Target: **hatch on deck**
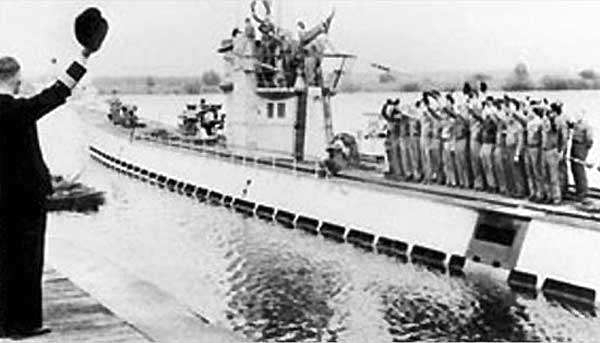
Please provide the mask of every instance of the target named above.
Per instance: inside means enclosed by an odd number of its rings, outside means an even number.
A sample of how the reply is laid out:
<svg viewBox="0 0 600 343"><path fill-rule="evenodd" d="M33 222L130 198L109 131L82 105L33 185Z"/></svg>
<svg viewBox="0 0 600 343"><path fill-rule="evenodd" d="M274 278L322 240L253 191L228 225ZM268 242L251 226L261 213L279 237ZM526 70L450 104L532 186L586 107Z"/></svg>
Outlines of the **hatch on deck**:
<svg viewBox="0 0 600 343"><path fill-rule="evenodd" d="M513 216L497 212L487 211L481 211L476 224L467 250L466 257L471 260L506 269L511 269L515 267L521 250L528 226L531 220L530 218Z"/></svg>

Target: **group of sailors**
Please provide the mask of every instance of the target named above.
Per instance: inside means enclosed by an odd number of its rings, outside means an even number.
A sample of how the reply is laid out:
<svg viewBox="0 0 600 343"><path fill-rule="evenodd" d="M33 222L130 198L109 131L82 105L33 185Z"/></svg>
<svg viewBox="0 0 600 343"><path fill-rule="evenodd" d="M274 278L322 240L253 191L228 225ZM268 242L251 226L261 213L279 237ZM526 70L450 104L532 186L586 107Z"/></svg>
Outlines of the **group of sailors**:
<svg viewBox="0 0 600 343"><path fill-rule="evenodd" d="M226 113L220 113L222 105L207 103L205 98L201 98L199 104L193 103L188 103L181 116L180 129L184 135L193 136L200 136L200 138L213 138L221 135L225 125Z"/></svg>
<svg viewBox="0 0 600 343"><path fill-rule="evenodd" d="M585 161L593 142L592 129L585 120L583 112L567 117L560 102L550 102L546 99L537 100L530 97L519 99L506 95L499 97L488 96L486 84L482 82L479 89L474 89L466 82L462 93L448 93L444 95L435 90L426 92L411 106L400 106L400 99L385 101L381 113L387 122L386 152L389 169L386 174L391 178L428 184L441 184L451 187L470 188L518 198L528 197L533 202L560 204L565 196L568 185L567 160L571 161L570 166L575 185L577 201L584 201L588 190Z"/></svg>
<svg viewBox="0 0 600 343"><path fill-rule="evenodd" d="M243 32L236 27L232 33L232 50L234 55L238 57L250 57L253 61L253 68L255 72L258 87L295 87L300 77L305 84L311 86L318 86L323 83L321 65L326 43L317 37L323 33L327 33L333 17L333 13L322 23L309 30L302 21L297 21L297 31L295 35L290 31L282 29L274 24L270 16L270 10L267 6L267 15L261 19L255 12L253 3L252 10L253 18L258 24L259 38L251 18L246 18Z"/></svg>
<svg viewBox="0 0 600 343"><path fill-rule="evenodd" d="M113 89L111 98L108 100L109 106L109 111L108 118L113 124L117 125L121 125L128 128L143 126L143 124L139 122L139 118L136 114L138 109L137 106L130 104L124 104L117 95L117 91Z"/></svg>

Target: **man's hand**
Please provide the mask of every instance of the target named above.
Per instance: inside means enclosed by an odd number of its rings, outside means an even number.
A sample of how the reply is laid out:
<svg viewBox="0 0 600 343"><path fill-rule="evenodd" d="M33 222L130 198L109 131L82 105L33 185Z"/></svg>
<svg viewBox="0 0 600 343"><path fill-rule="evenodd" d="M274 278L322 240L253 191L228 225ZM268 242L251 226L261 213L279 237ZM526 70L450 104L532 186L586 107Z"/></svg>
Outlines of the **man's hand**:
<svg viewBox="0 0 600 343"><path fill-rule="evenodd" d="M91 57L92 51L88 50L90 49L84 48L81 53L82 57L86 59L89 58L90 55Z"/></svg>

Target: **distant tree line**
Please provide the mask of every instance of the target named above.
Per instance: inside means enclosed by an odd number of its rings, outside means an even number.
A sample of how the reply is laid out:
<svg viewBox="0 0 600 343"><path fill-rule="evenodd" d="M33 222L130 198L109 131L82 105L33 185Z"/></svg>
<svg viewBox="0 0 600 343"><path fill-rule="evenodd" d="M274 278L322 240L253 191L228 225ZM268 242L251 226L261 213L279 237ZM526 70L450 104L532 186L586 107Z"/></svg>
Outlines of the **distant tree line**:
<svg viewBox="0 0 600 343"><path fill-rule="evenodd" d="M518 63L507 77L499 80L494 78L490 75L483 73L476 73L464 80L458 80L442 82L437 82L429 80L413 81L415 80L401 82L396 80L396 78L388 73L381 74L379 78L379 82L387 91L416 92L433 88L447 91L451 91L461 89L462 83L466 81L475 84L482 82L486 82L493 89L498 89L509 91L548 90L573 90L600 89L600 74L592 69L586 69L582 70L575 76L546 75L536 80L533 79L526 64L522 63ZM377 91L376 88L361 87L351 84L346 86L341 90L360 91ZM391 88L389 84L394 84Z"/></svg>
<svg viewBox="0 0 600 343"><path fill-rule="evenodd" d="M154 76L138 77L101 77L93 80L94 85L98 88L101 93L108 94L114 89L121 93L138 94L194 94L218 92L221 81L220 75L215 70L207 70L198 77L158 77Z"/></svg>

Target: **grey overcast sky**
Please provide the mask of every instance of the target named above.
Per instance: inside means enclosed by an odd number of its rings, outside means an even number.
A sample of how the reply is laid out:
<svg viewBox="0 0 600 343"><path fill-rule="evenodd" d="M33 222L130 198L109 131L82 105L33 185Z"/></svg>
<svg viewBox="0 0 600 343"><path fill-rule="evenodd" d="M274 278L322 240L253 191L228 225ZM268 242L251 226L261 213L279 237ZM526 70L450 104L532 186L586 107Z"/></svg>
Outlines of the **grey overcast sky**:
<svg viewBox="0 0 600 343"><path fill-rule="evenodd" d="M321 21L334 6L337 12L329 37L338 51L353 52L359 56L355 69L363 68L370 62L377 62L412 72L435 71L481 71L510 69L518 62L526 62L532 70L548 70L575 71L590 67L600 69L600 1L570 2L519 1L429 1L369 0L273 0L275 9L281 9L281 22L292 30L296 20L302 19L310 26ZM221 70L220 57L214 52L221 40L229 35L234 26L241 26L243 20L249 13L250 0L110 1L4 1L0 2L0 54L14 54L20 59L28 76L48 73L51 58L55 56L65 63L68 56L77 50L72 31L73 18L87 5L100 7L111 24L109 35L102 50L92 63L94 75L197 75L209 68Z"/></svg>

